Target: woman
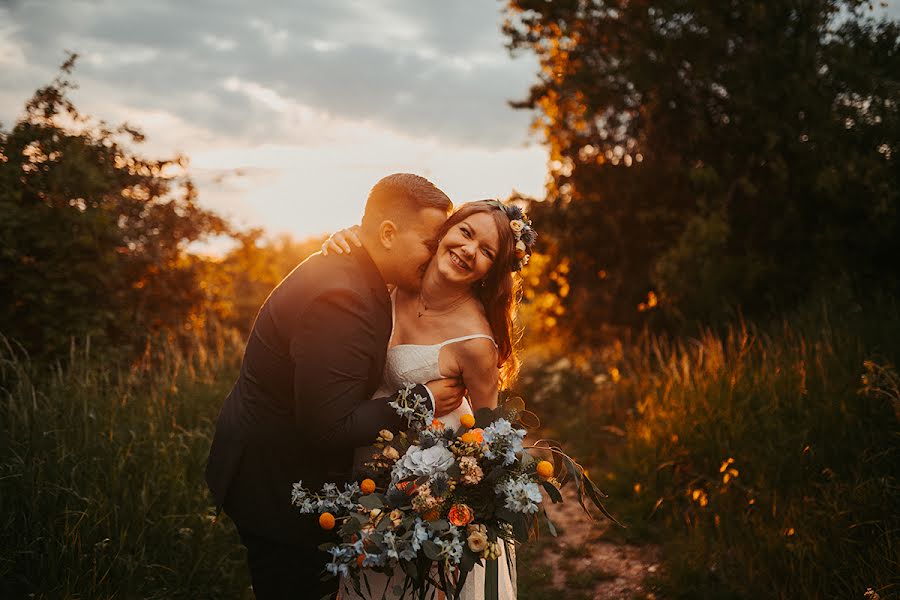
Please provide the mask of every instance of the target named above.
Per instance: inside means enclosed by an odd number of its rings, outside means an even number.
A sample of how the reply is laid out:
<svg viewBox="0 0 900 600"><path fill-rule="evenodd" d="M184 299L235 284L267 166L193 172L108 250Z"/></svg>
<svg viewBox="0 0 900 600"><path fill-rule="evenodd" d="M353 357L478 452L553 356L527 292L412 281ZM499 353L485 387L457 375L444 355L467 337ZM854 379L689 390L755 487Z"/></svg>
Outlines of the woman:
<svg viewBox="0 0 900 600"><path fill-rule="evenodd" d="M395 289L392 294L394 317L383 382L384 389L398 389L408 383L424 382L447 377L460 377L468 391L468 400L455 411L440 418L446 426L459 427L461 416L483 407L496 408L499 386L510 383L519 366L513 347L513 314L517 300L514 273L527 263L529 250L536 236L519 208L491 200L466 203L450 216L439 234L432 259L426 264L420 290ZM511 599L516 595L514 562L501 555L498 561L500 576L500 598ZM472 600L483 596L484 568L476 567L467 579L461 598ZM348 241L358 242L350 229L337 234L323 245L323 252L351 251ZM402 581L402 577L389 583L386 577L373 573L368 576L374 597L380 597L383 590ZM356 598L349 585L342 585L341 598Z"/></svg>

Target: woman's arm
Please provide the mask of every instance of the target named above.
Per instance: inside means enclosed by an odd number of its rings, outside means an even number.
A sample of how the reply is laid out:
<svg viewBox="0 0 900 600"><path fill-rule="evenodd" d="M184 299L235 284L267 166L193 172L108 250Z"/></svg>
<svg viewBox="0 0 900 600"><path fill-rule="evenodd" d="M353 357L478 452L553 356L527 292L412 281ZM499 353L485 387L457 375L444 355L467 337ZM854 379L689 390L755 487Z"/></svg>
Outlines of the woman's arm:
<svg viewBox="0 0 900 600"><path fill-rule="evenodd" d="M497 406L499 386L499 370L497 366L498 357L497 350L492 341L484 338L477 338L461 343L458 361L463 382L468 391L468 395L474 411L484 407L493 409Z"/></svg>
<svg viewBox="0 0 900 600"><path fill-rule="evenodd" d="M351 253L351 243L358 248L363 247L359 237L360 225L355 225L348 228L337 231L327 238L320 248L323 255L327 255L330 251L338 254Z"/></svg>

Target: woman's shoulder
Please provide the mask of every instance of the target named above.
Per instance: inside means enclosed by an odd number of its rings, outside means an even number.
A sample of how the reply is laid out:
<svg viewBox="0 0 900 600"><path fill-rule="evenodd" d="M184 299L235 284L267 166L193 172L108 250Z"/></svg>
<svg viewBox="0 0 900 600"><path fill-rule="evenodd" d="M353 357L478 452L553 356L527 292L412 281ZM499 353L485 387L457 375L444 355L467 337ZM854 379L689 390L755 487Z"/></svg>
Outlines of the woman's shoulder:
<svg viewBox="0 0 900 600"><path fill-rule="evenodd" d="M457 336L483 336L472 339L484 339L484 336L489 336L493 341L493 333L489 322L481 304L476 300L460 308L453 319L453 329L457 332L465 332L463 333L457 333Z"/></svg>
<svg viewBox="0 0 900 600"><path fill-rule="evenodd" d="M492 363L496 362L497 345L487 319L481 313L471 313L461 317L455 324L453 339L458 340L453 344L455 353L462 359L472 361L488 361Z"/></svg>

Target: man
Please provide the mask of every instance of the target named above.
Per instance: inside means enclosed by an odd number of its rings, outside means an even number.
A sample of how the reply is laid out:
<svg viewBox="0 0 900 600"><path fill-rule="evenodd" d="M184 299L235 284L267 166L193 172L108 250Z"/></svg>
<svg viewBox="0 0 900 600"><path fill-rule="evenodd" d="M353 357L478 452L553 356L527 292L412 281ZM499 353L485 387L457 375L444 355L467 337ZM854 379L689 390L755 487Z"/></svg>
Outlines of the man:
<svg viewBox="0 0 900 600"><path fill-rule="evenodd" d="M352 466L354 448L371 444L381 428L396 429L403 425L386 398L370 398L380 383L392 326L390 299L386 284L417 288L422 266L431 258L430 244L453 206L445 194L424 178L410 174L396 174L381 179L369 193L361 228L362 249L350 255L313 255L292 271L272 292L258 314L247 343L240 374L219 415L205 475L218 507L223 507L235 523L246 548L256 598L319 598L337 590L337 581L319 582L326 556L316 547L328 538L309 516L302 518L290 504L292 483L302 480L305 487L316 489L326 482L345 482ZM412 391L430 398L438 416L454 410L462 400L460 384L442 379Z"/></svg>

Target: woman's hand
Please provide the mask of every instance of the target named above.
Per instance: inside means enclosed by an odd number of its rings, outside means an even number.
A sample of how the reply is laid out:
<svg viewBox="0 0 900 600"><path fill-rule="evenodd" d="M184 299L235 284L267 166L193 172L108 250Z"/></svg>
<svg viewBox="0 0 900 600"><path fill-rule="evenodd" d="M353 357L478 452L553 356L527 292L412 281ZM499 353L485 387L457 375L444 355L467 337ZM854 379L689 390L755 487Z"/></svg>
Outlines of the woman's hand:
<svg viewBox="0 0 900 600"><path fill-rule="evenodd" d="M434 416L438 418L450 413L457 409L461 404L466 393L466 389L460 378L445 378L428 382L426 386L432 394L434 401Z"/></svg>
<svg viewBox="0 0 900 600"><path fill-rule="evenodd" d="M359 238L360 226L355 224L354 226L337 231L327 238L323 243L321 249L323 255L327 256L330 251L336 254L351 253L351 243L358 248L362 248L362 244Z"/></svg>

